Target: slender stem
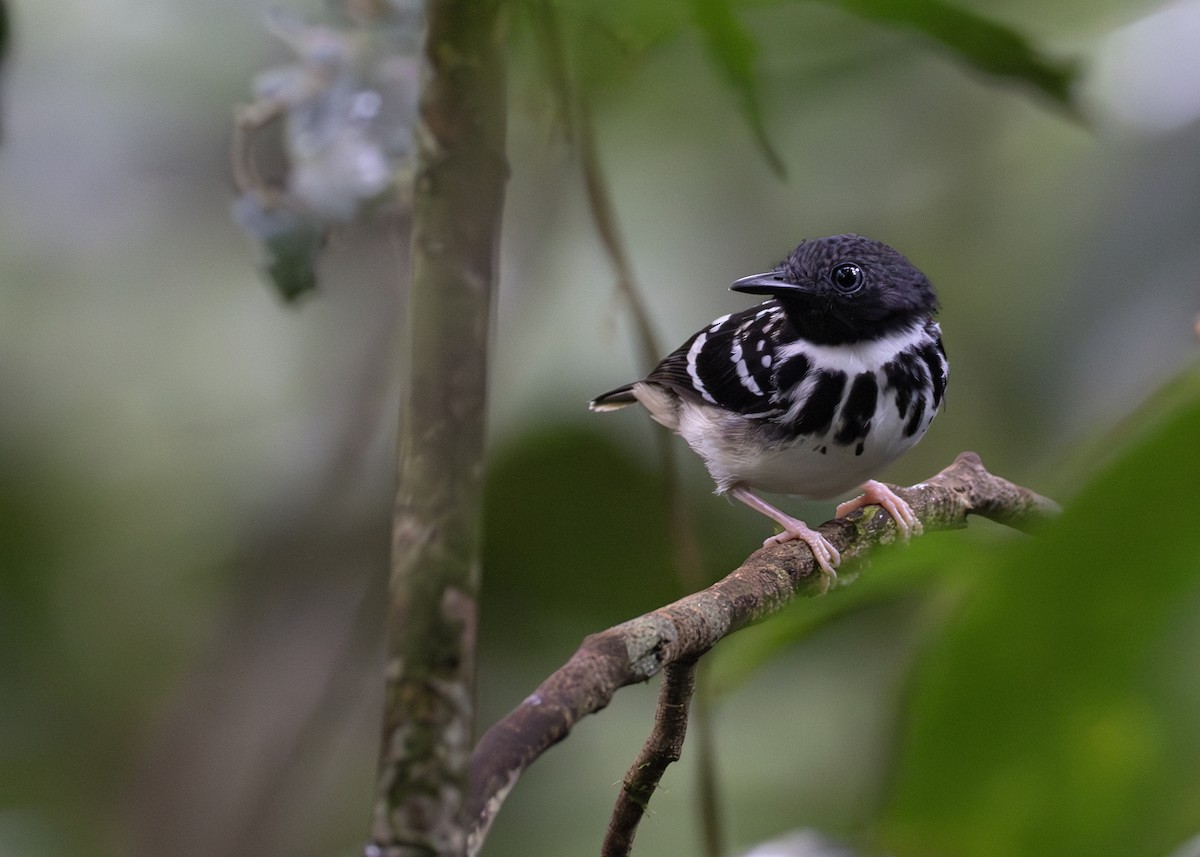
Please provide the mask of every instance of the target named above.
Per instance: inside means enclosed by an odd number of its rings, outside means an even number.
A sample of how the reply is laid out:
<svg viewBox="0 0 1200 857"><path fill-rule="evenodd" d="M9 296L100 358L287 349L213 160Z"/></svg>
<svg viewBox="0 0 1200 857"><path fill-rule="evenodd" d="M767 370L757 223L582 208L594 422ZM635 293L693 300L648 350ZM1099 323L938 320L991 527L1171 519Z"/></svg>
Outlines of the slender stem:
<svg viewBox="0 0 1200 857"><path fill-rule="evenodd" d="M580 94L578 98L578 129L583 171L590 210L599 236L617 276L617 289L626 299L634 321L640 361L646 372L652 368L663 354L648 310L637 286L630 263L617 227L616 217L596 150L589 106Z"/></svg>
<svg viewBox="0 0 1200 857"><path fill-rule="evenodd" d="M622 240L596 148L590 113L583 96L579 96L579 138L589 206L603 245L617 275L617 289L625 298L634 322L643 372L649 373L663 353L657 339L647 306L638 287ZM668 526L668 547L672 565L684 594L703 587L704 565L697 531L680 484L675 440L665 427L655 425L654 429L661 465ZM706 857L717 857L723 851L716 777L715 743L704 739L699 746L696 771L699 802L697 810L701 819ZM697 728L708 737L711 710L702 687L695 713Z"/></svg>
<svg viewBox="0 0 1200 857"><path fill-rule="evenodd" d="M698 792L697 811L705 857L719 857L724 851L724 829L719 787L720 780L716 769L717 759L713 728L714 705L711 684L707 681L711 660L701 661L697 678L697 691L695 695L693 713L694 728L693 732L697 763L696 783Z"/></svg>

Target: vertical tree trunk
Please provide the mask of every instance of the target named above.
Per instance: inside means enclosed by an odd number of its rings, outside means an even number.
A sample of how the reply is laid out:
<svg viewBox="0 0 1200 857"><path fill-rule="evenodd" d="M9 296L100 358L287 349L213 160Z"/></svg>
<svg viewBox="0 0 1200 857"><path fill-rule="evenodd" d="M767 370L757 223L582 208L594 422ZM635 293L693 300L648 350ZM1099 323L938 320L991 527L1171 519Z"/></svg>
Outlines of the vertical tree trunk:
<svg viewBox="0 0 1200 857"><path fill-rule="evenodd" d="M502 50L503 24L499 0L432 0L428 8L427 77L420 112L418 170L414 187L413 268L409 306L408 386L403 399L398 447L399 484L395 509L388 631L387 689L379 774L370 853L388 855L462 855L466 846L464 809L467 761L473 739L474 677L483 477L488 350L496 275L496 253L507 168L505 158L505 86Z"/></svg>

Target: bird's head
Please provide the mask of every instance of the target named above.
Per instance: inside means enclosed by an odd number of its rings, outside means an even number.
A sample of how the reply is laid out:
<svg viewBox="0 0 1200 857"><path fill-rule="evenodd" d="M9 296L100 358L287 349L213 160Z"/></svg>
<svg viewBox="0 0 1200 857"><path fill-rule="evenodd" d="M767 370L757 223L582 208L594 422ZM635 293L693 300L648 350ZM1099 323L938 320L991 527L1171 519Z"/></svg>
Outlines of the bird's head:
<svg viewBox="0 0 1200 857"><path fill-rule="evenodd" d="M731 285L733 291L774 296L800 334L811 341L831 344L850 343L881 336L932 315L937 309L937 298L927 278L900 253L884 243L854 234L844 234L801 242L775 270L742 278Z"/></svg>

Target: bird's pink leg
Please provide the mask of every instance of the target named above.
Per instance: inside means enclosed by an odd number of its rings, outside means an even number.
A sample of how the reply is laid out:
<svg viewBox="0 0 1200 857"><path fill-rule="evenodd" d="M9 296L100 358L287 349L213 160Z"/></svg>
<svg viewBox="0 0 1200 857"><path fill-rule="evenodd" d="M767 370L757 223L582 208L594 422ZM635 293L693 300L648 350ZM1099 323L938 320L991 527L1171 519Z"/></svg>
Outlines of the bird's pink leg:
<svg viewBox="0 0 1200 857"><path fill-rule="evenodd" d="M836 511L837 517L841 517L856 509L872 504L881 506L893 519L903 540L907 541L913 533L920 534L922 530L921 522L912 510L909 504L883 483L870 479L862 485L863 494L839 505Z"/></svg>
<svg viewBox="0 0 1200 857"><path fill-rule="evenodd" d="M836 580L835 568L841 561L840 553L825 537L802 521L790 516L758 497L743 485L734 485L728 493L752 509L770 518L779 524L785 531L765 540L764 547L793 540L804 541L811 549L815 559L820 568L834 580Z"/></svg>

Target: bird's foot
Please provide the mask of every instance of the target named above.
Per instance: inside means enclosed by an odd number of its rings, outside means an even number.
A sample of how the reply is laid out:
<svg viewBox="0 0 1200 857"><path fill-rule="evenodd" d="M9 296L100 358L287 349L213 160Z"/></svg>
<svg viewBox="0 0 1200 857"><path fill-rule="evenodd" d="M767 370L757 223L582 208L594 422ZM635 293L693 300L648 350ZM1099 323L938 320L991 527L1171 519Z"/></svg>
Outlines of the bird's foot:
<svg viewBox="0 0 1200 857"><path fill-rule="evenodd" d="M768 538L764 541L763 546L767 547L797 540L805 542L811 550L817 564L828 577L830 586L836 585L837 575L835 570L841 561L840 553L827 538L798 519L788 517L786 521L777 519L784 531Z"/></svg>
<svg viewBox="0 0 1200 857"><path fill-rule="evenodd" d="M879 505L888 513L895 523L902 540L907 541L914 534L920 535L923 530L922 524L908 503L886 485L874 480L869 480L862 485L863 494L839 505L836 510L836 516L841 517L859 508L869 505Z"/></svg>
<svg viewBox="0 0 1200 857"><path fill-rule="evenodd" d="M762 546L766 547L796 540L805 542L811 550L817 564L827 577L830 588L836 583L837 577L835 569L841 562L840 552L822 535L809 527L803 522L783 512L760 498L743 485L738 484L731 487L728 493L741 502L778 523L784 531L765 540Z"/></svg>

